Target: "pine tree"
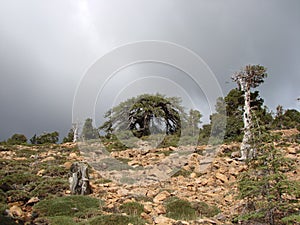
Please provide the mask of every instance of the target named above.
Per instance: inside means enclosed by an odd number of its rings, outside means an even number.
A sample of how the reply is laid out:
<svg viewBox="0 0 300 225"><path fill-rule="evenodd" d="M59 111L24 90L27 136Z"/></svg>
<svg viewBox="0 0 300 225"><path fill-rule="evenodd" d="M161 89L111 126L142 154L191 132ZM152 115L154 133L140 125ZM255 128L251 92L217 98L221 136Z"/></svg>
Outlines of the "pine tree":
<svg viewBox="0 0 300 225"><path fill-rule="evenodd" d="M257 156L257 157L251 160L248 160L248 169L241 174L238 184L240 198L245 200L245 205L242 213L239 217L239 220L243 221L247 224L255 224L256 222L260 223L273 225L278 224L284 224L284 221L293 221L300 220L298 212L299 205L300 185L298 181L289 180L286 173L294 170L296 162L288 158L286 158L282 150L275 147L274 143L275 139L268 133L264 132L251 145L259 150ZM261 140L267 141L264 144Z"/></svg>
<svg viewBox="0 0 300 225"><path fill-rule="evenodd" d="M99 138L99 134L97 129L93 127L92 119L91 118L87 118L85 122L82 130L81 137L85 140L97 139Z"/></svg>
<svg viewBox="0 0 300 225"><path fill-rule="evenodd" d="M244 112L243 116L244 128L244 133L243 140L241 146L241 160L243 160L254 157L256 153L254 149L251 149L250 143L252 138L251 129L253 125L252 115L251 108L251 88L257 88L260 84L264 82L264 78L267 77L266 68L260 65L247 65L239 72L235 74L232 78L239 86L240 90L244 92Z"/></svg>

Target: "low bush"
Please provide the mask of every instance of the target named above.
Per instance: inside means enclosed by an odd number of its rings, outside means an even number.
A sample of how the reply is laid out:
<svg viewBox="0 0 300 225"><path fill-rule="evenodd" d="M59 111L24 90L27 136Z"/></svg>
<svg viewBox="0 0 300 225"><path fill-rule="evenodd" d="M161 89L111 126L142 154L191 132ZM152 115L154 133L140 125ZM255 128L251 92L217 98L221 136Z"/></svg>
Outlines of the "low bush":
<svg viewBox="0 0 300 225"><path fill-rule="evenodd" d="M138 216L144 211L144 207L141 203L135 202L128 202L126 203L125 203L120 206L120 210L122 213L126 213L127 215L131 215Z"/></svg>
<svg viewBox="0 0 300 225"><path fill-rule="evenodd" d="M144 225L145 223L146 222L138 217L132 216L128 216L116 214L111 214L109 215L104 215L96 217L90 220L88 224L91 225L106 225L110 224L115 225L122 225L131 223L133 225Z"/></svg>
<svg viewBox="0 0 300 225"><path fill-rule="evenodd" d="M46 199L38 203L34 206L34 211L38 213L40 217L41 216L47 217L64 216L76 216L76 213L81 213L88 212L92 209L98 209L104 204L101 200L87 196L83 196L77 195L75 196L70 196L58 197L51 199Z"/></svg>
<svg viewBox="0 0 300 225"><path fill-rule="evenodd" d="M165 202L165 205L167 213L166 216L173 219L178 220L193 220L197 218L196 211L192 206L192 204L188 201L180 199L176 197L170 197L172 198L168 198Z"/></svg>
<svg viewBox="0 0 300 225"><path fill-rule="evenodd" d="M194 202L192 205L192 206L196 211L197 215L201 217L212 217L220 213L221 212L219 208L218 207L213 205L213 206L206 204L208 203L202 202Z"/></svg>

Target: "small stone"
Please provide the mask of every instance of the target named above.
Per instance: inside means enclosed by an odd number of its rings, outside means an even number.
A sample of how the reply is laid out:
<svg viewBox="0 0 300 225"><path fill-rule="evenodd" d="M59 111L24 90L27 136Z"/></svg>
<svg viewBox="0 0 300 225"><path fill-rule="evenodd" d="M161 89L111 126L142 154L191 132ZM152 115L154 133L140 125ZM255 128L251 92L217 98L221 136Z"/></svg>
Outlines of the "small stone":
<svg viewBox="0 0 300 225"><path fill-rule="evenodd" d="M37 197L33 197L31 198L30 198L26 204L26 205L31 204L33 204L38 202L41 200Z"/></svg>
<svg viewBox="0 0 300 225"><path fill-rule="evenodd" d="M194 172L190 174L190 178L196 178L197 176L198 175Z"/></svg>
<svg viewBox="0 0 300 225"><path fill-rule="evenodd" d="M118 190L117 193L117 194L121 196L125 196L128 195L129 191L127 189L123 188L122 188Z"/></svg>
<svg viewBox="0 0 300 225"><path fill-rule="evenodd" d="M289 154L297 154L297 150L293 147L288 147L287 150Z"/></svg>
<svg viewBox="0 0 300 225"><path fill-rule="evenodd" d="M228 181L227 175L226 177L225 175L220 173L216 173L216 178L222 181L223 183L227 183Z"/></svg>
<svg viewBox="0 0 300 225"><path fill-rule="evenodd" d="M158 203L164 200L171 195L170 194L170 193L166 191L163 191L159 193L153 200L154 203Z"/></svg>
<svg viewBox="0 0 300 225"><path fill-rule="evenodd" d="M70 153L69 156L72 160L73 159L77 158L77 154L75 153Z"/></svg>
<svg viewBox="0 0 300 225"><path fill-rule="evenodd" d="M53 161L56 159L52 156L49 156L49 157L42 159L41 162Z"/></svg>
<svg viewBox="0 0 300 225"><path fill-rule="evenodd" d="M172 223L176 221L174 220L161 215L158 215L160 216L154 218L154 222L155 224L164 225L169 225L174 224Z"/></svg>
<svg viewBox="0 0 300 225"><path fill-rule="evenodd" d="M64 163L64 167L68 170L70 170L71 167L73 163L72 162L68 162L68 161Z"/></svg>
<svg viewBox="0 0 300 225"><path fill-rule="evenodd" d="M164 206L162 205L158 205L155 209L155 210L158 215L163 214L167 213L166 212L166 210Z"/></svg>
<svg viewBox="0 0 300 225"><path fill-rule="evenodd" d="M153 209L151 202L148 202L144 203L144 212L146 213L150 213L154 210Z"/></svg>
<svg viewBox="0 0 300 225"><path fill-rule="evenodd" d="M169 149L171 151L176 151L178 149L176 147L170 146Z"/></svg>
<svg viewBox="0 0 300 225"><path fill-rule="evenodd" d="M40 170L39 170L37 174L37 176L43 176L45 174L46 170L44 169Z"/></svg>
<svg viewBox="0 0 300 225"><path fill-rule="evenodd" d="M152 190L148 190L146 194L146 196L151 198L155 196L157 193L157 191Z"/></svg>
<svg viewBox="0 0 300 225"><path fill-rule="evenodd" d="M13 206L9 209L9 215L12 217L22 217L24 213L23 213L22 209L18 206L15 205Z"/></svg>

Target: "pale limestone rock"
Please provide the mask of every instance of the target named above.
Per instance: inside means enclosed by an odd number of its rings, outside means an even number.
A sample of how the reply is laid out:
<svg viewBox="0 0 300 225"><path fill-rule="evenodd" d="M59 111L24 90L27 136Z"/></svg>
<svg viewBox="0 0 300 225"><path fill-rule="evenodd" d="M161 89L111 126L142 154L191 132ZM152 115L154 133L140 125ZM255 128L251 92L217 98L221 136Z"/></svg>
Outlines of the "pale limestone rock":
<svg viewBox="0 0 300 225"><path fill-rule="evenodd" d="M12 217L19 217L19 218L23 216L24 214L24 213L20 207L15 205L11 207L10 207L9 211L9 215Z"/></svg>
<svg viewBox="0 0 300 225"><path fill-rule="evenodd" d="M216 178L222 181L223 183L227 183L228 181L228 180L227 176L221 173L217 172L216 174Z"/></svg>
<svg viewBox="0 0 300 225"><path fill-rule="evenodd" d="M154 203L159 203L164 200L171 195L170 194L170 193L166 191L164 191L160 192L158 195L157 194L153 200Z"/></svg>

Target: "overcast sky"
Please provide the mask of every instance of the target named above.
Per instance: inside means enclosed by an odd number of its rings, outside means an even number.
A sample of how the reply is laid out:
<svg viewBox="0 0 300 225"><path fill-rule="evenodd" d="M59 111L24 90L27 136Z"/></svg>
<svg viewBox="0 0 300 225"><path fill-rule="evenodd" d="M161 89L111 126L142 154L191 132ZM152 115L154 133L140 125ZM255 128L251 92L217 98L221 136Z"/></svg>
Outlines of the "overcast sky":
<svg viewBox="0 0 300 225"><path fill-rule="evenodd" d="M190 49L199 55L207 64L216 76L225 94L236 85L229 80L231 75L247 64L260 64L268 68L269 76L260 89L266 105L273 110L279 103L286 108L300 109L300 103L295 100L300 96L299 86L300 77L300 0L226 0L111 0L107 1L91 0L53 0L49 1L31 0L2 0L0 5L0 140L6 139L14 133L23 133L29 138L36 133L40 134L44 131L59 131L62 137L66 134L72 123L72 105L77 86L89 67L101 57L115 48L130 42L146 40L159 40L172 42Z"/></svg>

